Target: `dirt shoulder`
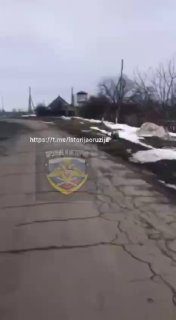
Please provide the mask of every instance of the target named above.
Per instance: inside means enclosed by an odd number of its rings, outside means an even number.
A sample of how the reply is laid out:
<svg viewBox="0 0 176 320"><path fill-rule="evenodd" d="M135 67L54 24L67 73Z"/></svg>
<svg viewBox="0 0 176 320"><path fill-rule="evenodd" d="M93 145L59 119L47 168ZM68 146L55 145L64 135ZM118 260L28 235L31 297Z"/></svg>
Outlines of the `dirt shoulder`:
<svg viewBox="0 0 176 320"><path fill-rule="evenodd" d="M25 134L30 131L30 128L24 124L19 123L15 121L14 123L13 120L12 120L7 119L9 120L0 120L0 156L4 156L8 155L8 150L14 146L19 136Z"/></svg>

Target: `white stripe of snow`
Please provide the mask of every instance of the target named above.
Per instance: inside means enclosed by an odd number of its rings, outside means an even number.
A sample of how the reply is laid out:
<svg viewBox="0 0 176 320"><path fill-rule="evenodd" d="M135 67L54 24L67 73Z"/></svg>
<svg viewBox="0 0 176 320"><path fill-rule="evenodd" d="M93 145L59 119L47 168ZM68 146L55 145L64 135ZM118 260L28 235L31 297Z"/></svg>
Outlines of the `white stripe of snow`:
<svg viewBox="0 0 176 320"><path fill-rule="evenodd" d="M63 116L59 116L61 117L57 117L62 119L65 120L71 120L71 117Z"/></svg>
<svg viewBox="0 0 176 320"><path fill-rule="evenodd" d="M106 135L111 136L111 132L104 130L100 129L97 127L90 127L90 129L97 131Z"/></svg>
<svg viewBox="0 0 176 320"><path fill-rule="evenodd" d="M167 186L168 187L176 190L176 185L170 184L167 183L161 180L159 180L159 182Z"/></svg>
<svg viewBox="0 0 176 320"><path fill-rule="evenodd" d="M54 122L48 121L42 121L43 123L50 124L56 124Z"/></svg>
<svg viewBox="0 0 176 320"><path fill-rule="evenodd" d="M102 121L101 120L91 119L84 118L80 117L72 117L73 119L77 119L82 120L93 123L101 123Z"/></svg>
<svg viewBox="0 0 176 320"><path fill-rule="evenodd" d="M105 121L103 123L106 127L111 129L114 130L119 130L117 129L125 130L131 132L135 132L139 129L138 127L134 127L124 124L116 124L111 122Z"/></svg>

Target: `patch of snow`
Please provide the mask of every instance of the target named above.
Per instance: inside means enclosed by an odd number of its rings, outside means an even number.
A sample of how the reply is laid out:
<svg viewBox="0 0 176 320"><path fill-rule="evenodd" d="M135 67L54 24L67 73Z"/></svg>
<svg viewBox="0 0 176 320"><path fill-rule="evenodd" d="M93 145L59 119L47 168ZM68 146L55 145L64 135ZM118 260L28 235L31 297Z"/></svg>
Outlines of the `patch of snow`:
<svg viewBox="0 0 176 320"><path fill-rule="evenodd" d="M83 120L91 123L101 123L101 120L91 119L85 119Z"/></svg>
<svg viewBox="0 0 176 320"><path fill-rule="evenodd" d="M119 138L121 138L131 142L137 144L141 145L149 149L153 147L149 145L142 142L140 141L145 138L141 137L140 138L137 134L137 131L139 128L126 125L127 124L116 124L106 121L104 121L103 124L108 128L112 130L117 130L118 132Z"/></svg>
<svg viewBox="0 0 176 320"><path fill-rule="evenodd" d="M95 123L102 123L108 128L112 130L124 130L132 132L137 132L135 131L142 129L139 127L133 127L126 124L120 124L118 123L116 124L112 122L99 120L95 119L90 119L84 118L82 117L74 116L71 118L75 119L79 119L81 120L90 122ZM175 137L176 137L176 133L169 132L169 135ZM156 127L161 127L156 125L157 124L150 123L152 125L154 125L156 129ZM142 127L147 124L150 124L148 123L144 123L141 127ZM150 134L146 136L151 136L151 131Z"/></svg>
<svg viewBox="0 0 176 320"><path fill-rule="evenodd" d="M176 138L176 133L170 132L169 131L169 135L172 137Z"/></svg>
<svg viewBox="0 0 176 320"><path fill-rule="evenodd" d="M27 114L26 115L22 115L20 116L24 118L31 117L36 117L36 114Z"/></svg>
<svg viewBox="0 0 176 320"><path fill-rule="evenodd" d="M170 184L165 182L165 181L160 180L158 181L168 187L176 190L176 185Z"/></svg>
<svg viewBox="0 0 176 320"><path fill-rule="evenodd" d="M76 119L78 119L83 120L87 122L94 123L100 123L103 121L95 119L90 119L79 117L75 117L75 116L71 118Z"/></svg>
<svg viewBox="0 0 176 320"><path fill-rule="evenodd" d="M133 127L126 124L121 124L117 123L117 124L107 121L103 121L94 119L88 119L80 117L71 117L92 123L103 123L105 127L111 131L118 131L119 138L124 139L131 142L145 147L148 149L154 149L152 146L140 141L144 139L144 137L156 135L156 130L158 136L162 137L162 134L166 133L165 138L173 137L176 138L176 133L167 133L165 130L163 133L163 131L162 127L160 127L154 124L151 124L153 129L153 125L156 128L160 128L157 130L156 129L154 134L149 130L147 134L146 129L142 134L142 127L143 127L144 130L146 126L146 123L140 128L138 127ZM99 129L94 127L94 130L100 130L98 131L107 135L108 131Z"/></svg>
<svg viewBox="0 0 176 320"><path fill-rule="evenodd" d="M139 151L133 154L131 158L129 159L133 162L138 163L147 163L156 162L162 160L176 160L176 150L170 149L156 149L152 148L154 149L143 151Z"/></svg>
<svg viewBox="0 0 176 320"><path fill-rule="evenodd" d="M54 125L55 123L51 121L42 121L43 123L50 124Z"/></svg>
<svg viewBox="0 0 176 320"><path fill-rule="evenodd" d="M114 130L125 130L131 132L135 132L140 128L136 127L133 127L126 124L121 124L117 123L117 124L107 121L104 121L103 124L108 128Z"/></svg>
<svg viewBox="0 0 176 320"><path fill-rule="evenodd" d="M153 128L155 127L156 130L142 130L146 128L146 122L141 128L137 127L133 127L125 124L116 124L111 122L105 121L102 123L108 128L111 130L117 130L120 138L124 139L143 146L149 149L154 149L153 147L149 145L142 142L140 141L142 140L146 137L158 136L158 137L166 139L173 138L171 137L176 138L176 133L168 132L162 127L152 124L150 124L155 126L149 126Z"/></svg>
<svg viewBox="0 0 176 320"><path fill-rule="evenodd" d="M133 143L138 144L145 147L149 149L150 148L151 148L153 147L140 141L141 139L137 136L136 132L121 131L119 132L118 133L120 138L127 140Z"/></svg>
<svg viewBox="0 0 176 320"><path fill-rule="evenodd" d="M94 130L106 135L108 135L110 137L111 136L111 132L109 132L105 130L103 130L97 127L90 127L91 130Z"/></svg>
<svg viewBox="0 0 176 320"><path fill-rule="evenodd" d="M63 116L58 117L64 120L71 120L71 117Z"/></svg>

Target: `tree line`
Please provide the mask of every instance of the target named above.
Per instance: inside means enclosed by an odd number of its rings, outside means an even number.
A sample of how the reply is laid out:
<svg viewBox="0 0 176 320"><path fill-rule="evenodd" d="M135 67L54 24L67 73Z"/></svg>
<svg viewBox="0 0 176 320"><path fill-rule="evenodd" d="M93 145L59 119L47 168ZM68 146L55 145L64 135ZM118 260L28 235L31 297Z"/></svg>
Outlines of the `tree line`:
<svg viewBox="0 0 176 320"><path fill-rule="evenodd" d="M96 96L91 96L86 103L86 104L79 109L79 115L88 118L95 118L113 121L114 122L135 122L131 125L137 125L144 121L143 120L156 122L164 120L176 120L176 71L175 60L173 59L164 64L161 64L155 69L150 68L147 72L141 72L138 70L135 71L133 79L130 79L123 71L125 65L122 59L121 64L120 73L118 77L105 78L100 81L98 85L98 91ZM38 106L38 111L42 111L47 113L47 109L42 109L42 105Z"/></svg>

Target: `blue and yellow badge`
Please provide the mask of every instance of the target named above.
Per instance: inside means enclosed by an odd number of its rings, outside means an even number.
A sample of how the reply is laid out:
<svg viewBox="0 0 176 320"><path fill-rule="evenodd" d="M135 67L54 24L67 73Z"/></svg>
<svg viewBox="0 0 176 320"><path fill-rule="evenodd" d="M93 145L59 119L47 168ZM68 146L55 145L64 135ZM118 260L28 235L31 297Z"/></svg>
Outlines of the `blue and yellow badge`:
<svg viewBox="0 0 176 320"><path fill-rule="evenodd" d="M67 158L58 158L50 159L48 163L48 167L49 173L47 176L48 180L53 187L57 190L66 195L68 195L80 189L86 181L88 176L86 172L86 164L85 159L79 158L65 157Z"/></svg>

